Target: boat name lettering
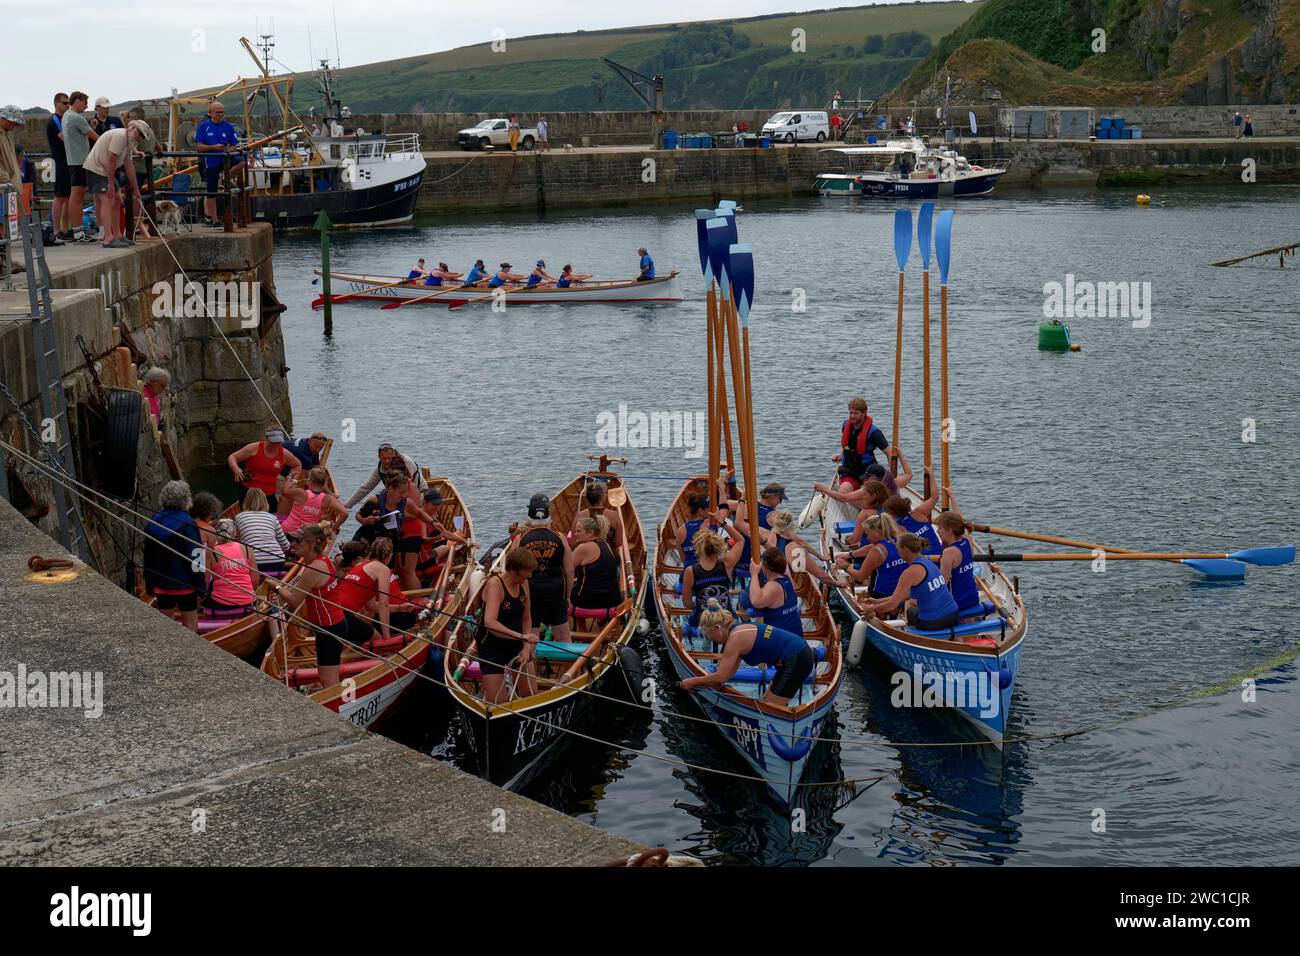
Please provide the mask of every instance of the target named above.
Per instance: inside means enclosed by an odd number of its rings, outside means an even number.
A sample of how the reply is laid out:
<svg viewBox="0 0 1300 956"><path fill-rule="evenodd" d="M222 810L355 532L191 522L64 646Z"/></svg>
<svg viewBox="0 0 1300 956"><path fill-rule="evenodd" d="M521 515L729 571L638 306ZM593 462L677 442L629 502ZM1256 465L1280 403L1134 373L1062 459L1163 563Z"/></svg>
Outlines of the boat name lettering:
<svg viewBox="0 0 1300 956"><path fill-rule="evenodd" d="M745 753L761 767L766 766L763 750L760 726L758 720L731 713L728 731Z"/></svg>
<svg viewBox="0 0 1300 956"><path fill-rule="evenodd" d="M518 755L551 739L567 726L572 718L575 704L571 701L558 707L548 715L530 719L521 716L513 755Z"/></svg>
<svg viewBox="0 0 1300 956"><path fill-rule="evenodd" d="M349 721L361 727L367 726L377 715L379 709L380 699L380 695L376 694L373 698L364 705L358 708L348 715Z"/></svg>

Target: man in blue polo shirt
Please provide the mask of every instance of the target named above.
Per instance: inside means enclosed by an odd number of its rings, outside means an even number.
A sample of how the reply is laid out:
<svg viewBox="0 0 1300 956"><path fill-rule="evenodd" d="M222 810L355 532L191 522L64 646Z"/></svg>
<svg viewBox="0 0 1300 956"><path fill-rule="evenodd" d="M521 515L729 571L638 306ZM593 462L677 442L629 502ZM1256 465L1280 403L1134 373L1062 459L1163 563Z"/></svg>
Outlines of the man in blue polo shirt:
<svg viewBox="0 0 1300 956"><path fill-rule="evenodd" d="M224 155L229 153L236 157L230 168L232 173L242 169L244 164L238 148L238 137L233 125L226 121L224 106L218 101L213 101L209 110L209 118L200 123L195 134L196 147L199 152L209 154L204 157L207 195L204 201L205 225L216 225L217 211L216 194L223 170Z"/></svg>
<svg viewBox="0 0 1300 956"><path fill-rule="evenodd" d="M637 281L648 281L656 278L654 263L646 248L642 247L637 250L640 257L640 266Z"/></svg>

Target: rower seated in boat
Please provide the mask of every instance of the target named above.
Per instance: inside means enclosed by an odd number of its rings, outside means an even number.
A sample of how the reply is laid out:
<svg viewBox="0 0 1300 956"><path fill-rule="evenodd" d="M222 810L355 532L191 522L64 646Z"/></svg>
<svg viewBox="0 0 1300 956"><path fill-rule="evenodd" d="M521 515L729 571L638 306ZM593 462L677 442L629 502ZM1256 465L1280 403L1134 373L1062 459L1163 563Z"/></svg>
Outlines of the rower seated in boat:
<svg viewBox="0 0 1300 956"><path fill-rule="evenodd" d="M385 490L379 497L379 512L388 516L385 528L391 532L396 525L396 532L390 535L397 555L396 567L404 589L415 589L420 587L416 567L426 528L436 521L436 506L431 513L422 506L421 497L414 484L405 472L399 471L387 477Z"/></svg>
<svg viewBox="0 0 1300 956"><path fill-rule="evenodd" d="M653 260L645 247L641 247L636 251L640 257L637 281L648 281L656 278L655 268Z"/></svg>
<svg viewBox="0 0 1300 956"><path fill-rule="evenodd" d="M407 281L414 281L425 277L429 274L425 264L425 258L419 258L415 267L408 272Z"/></svg>
<svg viewBox="0 0 1300 956"><path fill-rule="evenodd" d="M480 282L488 277L488 273L483 259L478 259L466 275L463 287L467 288L477 286Z"/></svg>
<svg viewBox="0 0 1300 956"><path fill-rule="evenodd" d="M868 477L867 471L870 466L875 465L882 470L875 458L876 449L889 455L890 445L883 432L873 421L869 415L867 401L861 396L853 396L848 403L848 418L842 423L840 441L841 451L831 458L838 465L837 474L841 491L849 491L859 488Z"/></svg>
<svg viewBox="0 0 1300 956"><path fill-rule="evenodd" d="M910 501L902 495L891 495L884 503L884 509L903 530L921 536L927 543L927 554L938 555L942 549L942 545L931 521L933 509L938 500L939 488L933 478L933 465L925 470L929 479L930 495L914 508L910 508Z"/></svg>
<svg viewBox="0 0 1300 956"><path fill-rule="evenodd" d="M968 533L968 527L960 514L954 511L948 511L941 514L935 523L936 530L943 545L939 568L948 581L961 618L976 615L983 616L982 600L975 574L972 543Z"/></svg>
<svg viewBox="0 0 1300 956"><path fill-rule="evenodd" d="M572 558L574 566L574 584L571 597L575 618L592 617L608 619L610 612L622 603L618 558L608 542L610 528L608 520L602 515L586 515L575 520L574 526Z"/></svg>
<svg viewBox="0 0 1300 956"><path fill-rule="evenodd" d="M782 630L767 624L738 623L729 610L712 605L701 615L700 628L711 641L724 645L715 673L686 679L679 685L685 690L692 692L701 687L719 687L735 676L742 662L749 665L775 665L776 673L762 701L784 707L802 688L804 681L813 671L816 665L814 652L802 635Z"/></svg>
<svg viewBox="0 0 1300 956"><path fill-rule="evenodd" d="M754 620L800 636L803 634L799 600L794 583L788 574L789 566L784 554L777 546L764 550L761 561L752 562L748 595Z"/></svg>
<svg viewBox="0 0 1300 956"><path fill-rule="evenodd" d="M364 557L346 571L332 593L332 600L343 610L347 628L347 640L353 645L361 645L372 640L376 628L384 641L391 639L390 602L389 598L392 573L388 565L392 555L392 542L384 537L374 541Z"/></svg>
<svg viewBox="0 0 1300 956"><path fill-rule="evenodd" d="M759 534L761 540L764 531L770 530L769 517L788 497L784 485L778 482L770 482L760 491L759 500L756 507L760 529ZM748 577L752 557L749 543L750 529L748 521L748 509L743 496L739 499L729 499L724 503L731 513L736 528L744 538L744 548L739 571L742 577Z"/></svg>
<svg viewBox="0 0 1300 956"><path fill-rule="evenodd" d="M526 276L516 274L510 271L512 267L510 263L506 262L502 262L499 269L491 278L488 282L488 287L493 289L500 288L507 285L517 285L526 281Z"/></svg>
<svg viewBox="0 0 1300 956"><path fill-rule="evenodd" d="M453 543L468 546L475 544L472 540L457 533L446 527L437 517L437 509L443 504L443 497L437 489L429 488L423 494L424 511L436 518L433 522L426 525L416 566L417 574L422 584L426 584L440 573Z"/></svg>
<svg viewBox="0 0 1300 956"><path fill-rule="evenodd" d="M349 636L349 625L334 593L345 570L342 566L336 566L328 555L330 537L320 525L310 524L301 528L293 547L301 569L291 582L275 587L275 594L282 599L291 616L296 615L314 634L317 666L322 688L339 683L342 646ZM350 558L354 559L363 553L363 549L351 541L343 546L345 556L352 545Z"/></svg>
<svg viewBox="0 0 1300 956"><path fill-rule="evenodd" d="M695 562L696 556L693 539L709 520L709 496L704 494L696 494L688 498L689 517L676 531L676 541L683 560L683 572Z"/></svg>
<svg viewBox="0 0 1300 956"><path fill-rule="evenodd" d="M569 639L569 596L572 591L574 572L572 552L566 538L551 528L550 499L541 493L532 496L529 503L527 521L521 526L517 543L519 549L530 551L535 561L529 576L530 612L530 626L537 629L549 627L555 640L566 643Z"/></svg>
<svg viewBox="0 0 1300 956"><path fill-rule="evenodd" d="M703 528L692 537L696 560L684 570L682 580L682 605L690 612L687 623L693 627L699 623L701 611L713 600L723 607L727 604L734 574L745 549L739 534L729 549L723 537L715 531Z"/></svg>
<svg viewBox="0 0 1300 956"><path fill-rule="evenodd" d="M248 546L254 555L261 574L281 578L286 570L284 558L290 552L290 543L277 517L271 512L267 497L259 488L253 487L244 495L241 511L235 516L234 521L240 540Z"/></svg>
<svg viewBox="0 0 1300 956"><path fill-rule="evenodd" d="M834 586L843 583L822 568L822 563L829 563L829 558L816 550L799 536L795 517L789 512L782 510L775 510L768 515L768 523L774 539L774 547L783 555L788 566L796 571L805 571L824 583Z"/></svg>
<svg viewBox="0 0 1300 956"><path fill-rule="evenodd" d="M474 656L479 661L483 698L491 704L510 698L505 676L508 668L515 676L516 697L526 697L534 694L535 651L539 636L537 630L528 624L531 612L528 582L538 564L533 553L526 548L514 547L506 554L504 571L490 575L483 588L483 616Z"/></svg>
<svg viewBox="0 0 1300 956"><path fill-rule="evenodd" d="M585 280L592 278L592 274L578 274L574 273L572 264L565 264L560 275L556 281L556 288L568 288L572 285L576 284L580 284Z"/></svg>
<svg viewBox="0 0 1300 956"><path fill-rule="evenodd" d="M303 488L293 485L286 485L281 492L281 497L290 503L290 512L280 520L286 536L292 540L303 526L328 521L335 527L341 526L348 516L347 510L336 496L328 491L329 475L325 468L318 466L309 470L307 487Z"/></svg>
<svg viewBox="0 0 1300 956"><path fill-rule="evenodd" d="M208 566L209 597L204 605L212 610L233 616L251 612L261 580L255 557L249 546L241 541L234 520L224 518L215 522L214 531L219 543L212 551Z"/></svg>
<svg viewBox="0 0 1300 956"><path fill-rule="evenodd" d="M460 279L462 274L450 271L445 262L439 262L437 268L429 271L424 281L424 285L434 287L441 286L446 282L450 282Z"/></svg>
<svg viewBox="0 0 1300 956"><path fill-rule="evenodd" d="M538 286L554 284L556 278L547 273L544 260L539 259L527 277L526 282L527 288L533 288Z"/></svg>
<svg viewBox="0 0 1300 956"><path fill-rule="evenodd" d="M899 578L893 594L864 602L864 608L869 613L881 615L894 611L906 602L906 618L909 625L924 630L943 630L953 627L959 620L958 607L942 573L934 562L922 555L927 543L918 534L906 533L901 536L897 545L899 554L908 564Z"/></svg>
<svg viewBox="0 0 1300 956"><path fill-rule="evenodd" d="M608 484L605 480L596 479L589 482L584 490L583 497L584 506L577 512L575 519L591 516L605 518L609 528L608 540L612 548L617 551L622 549L625 539L624 525L620 511L609 503Z"/></svg>
<svg viewBox="0 0 1300 956"><path fill-rule="evenodd" d="M887 597L895 591L898 579L909 563L898 553L897 538L902 532L887 514L869 516L863 525L866 540L863 545L844 555L836 555L836 562L856 585L868 583L868 597L872 599ZM860 566L854 567L855 559L860 559Z"/></svg>

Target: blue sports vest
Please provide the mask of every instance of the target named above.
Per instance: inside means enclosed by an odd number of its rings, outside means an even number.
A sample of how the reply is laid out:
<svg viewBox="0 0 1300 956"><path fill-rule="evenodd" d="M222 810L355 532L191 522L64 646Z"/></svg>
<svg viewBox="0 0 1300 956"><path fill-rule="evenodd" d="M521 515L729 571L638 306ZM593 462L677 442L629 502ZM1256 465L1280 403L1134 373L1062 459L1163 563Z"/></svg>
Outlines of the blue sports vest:
<svg viewBox="0 0 1300 956"><path fill-rule="evenodd" d="M683 546L683 571L696 562L696 555L693 540L700 529L708 519L702 518L700 519L688 520L685 524L685 540Z"/></svg>
<svg viewBox="0 0 1300 956"><path fill-rule="evenodd" d="M970 541L965 538L959 538L953 543L961 552L962 558L956 569L952 572L951 589L955 602L961 611L977 608L981 602L980 593L974 574L975 565L973 561Z"/></svg>
<svg viewBox="0 0 1300 956"><path fill-rule="evenodd" d="M808 644L800 634L793 633L765 624L759 624L757 628L757 634L752 649L741 657L749 665L767 664L776 665L794 657L802 651L808 648Z"/></svg>
<svg viewBox="0 0 1300 956"><path fill-rule="evenodd" d="M937 620L958 610L957 604L947 586L947 582L935 563L924 557L920 557L911 563L923 567L926 574L925 580L911 588L910 595L916 602L918 620L923 622Z"/></svg>
<svg viewBox="0 0 1300 956"><path fill-rule="evenodd" d="M884 596L892 595L897 586L899 578L907 566L908 562L900 556L895 543L892 539L887 539L877 543L885 549L886 555L884 562L876 569L869 589L877 594Z"/></svg>
<svg viewBox="0 0 1300 956"><path fill-rule="evenodd" d="M784 602L780 608L755 609L763 623L783 631L802 636L802 621L799 611L799 600L792 582L786 574L776 579L781 585L784 595ZM768 580L766 573L760 573L760 579L765 585Z"/></svg>
<svg viewBox="0 0 1300 956"><path fill-rule="evenodd" d="M941 553L942 545L931 523L920 521L909 513L897 522L905 530L922 537L928 542L927 553Z"/></svg>

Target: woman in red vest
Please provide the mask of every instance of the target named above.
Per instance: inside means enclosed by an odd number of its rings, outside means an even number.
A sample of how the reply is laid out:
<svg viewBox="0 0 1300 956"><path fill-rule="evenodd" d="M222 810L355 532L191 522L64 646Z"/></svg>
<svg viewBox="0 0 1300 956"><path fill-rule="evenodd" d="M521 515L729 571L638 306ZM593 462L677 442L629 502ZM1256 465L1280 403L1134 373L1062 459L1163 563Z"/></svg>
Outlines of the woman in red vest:
<svg viewBox="0 0 1300 956"><path fill-rule="evenodd" d="M266 440L249 444L228 456L228 465L241 491L238 497L243 498L243 491L253 488L259 489L267 496L270 513L274 514L278 511L277 482L286 465L291 469L286 480L292 482L301 470L301 462L284 447L285 434L276 427L266 431Z"/></svg>

